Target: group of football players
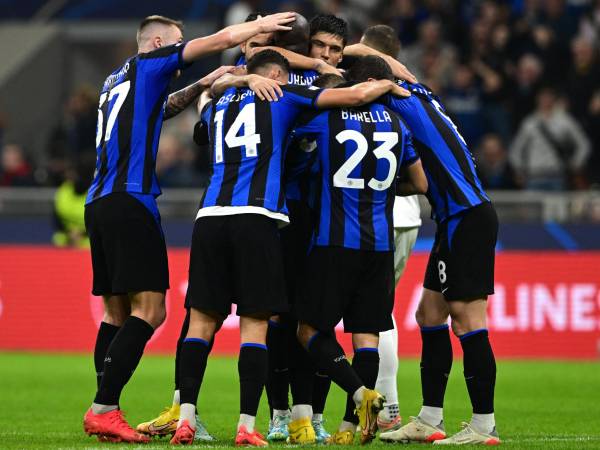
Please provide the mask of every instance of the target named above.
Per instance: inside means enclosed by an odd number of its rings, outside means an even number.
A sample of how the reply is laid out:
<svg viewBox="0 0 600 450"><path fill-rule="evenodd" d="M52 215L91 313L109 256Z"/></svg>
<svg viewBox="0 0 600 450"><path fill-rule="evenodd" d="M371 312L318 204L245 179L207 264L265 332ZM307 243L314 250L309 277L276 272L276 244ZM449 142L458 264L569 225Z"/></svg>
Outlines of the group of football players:
<svg viewBox="0 0 600 450"><path fill-rule="evenodd" d="M181 23L162 16L147 16L137 31L138 53L107 77L100 94L97 145L97 169L87 197L85 217L91 244L94 294L104 297L105 315L99 329L94 354L99 389L84 419L84 431L102 441L146 443L154 435L172 435L172 445L214 440L198 417L196 405L216 332L236 304L241 340L239 356L240 412L235 441L238 446L267 446L269 441L286 441L291 444L352 444L357 433L361 444L371 442L379 429L381 441L499 445L493 407L496 367L486 325L487 296L493 293L494 255L498 225L495 211L476 174L473 156L439 99L396 59L400 46L395 30L382 24L366 29L359 44L348 45L347 24L337 16L320 14L309 21L297 13L255 14L242 23L184 44ZM156 418L131 428L119 408L120 393L135 370L149 339L165 317L165 293L169 286L166 248L156 201L160 189L154 168L162 123L198 100L199 119L193 137L210 155L212 173L193 226L185 320L176 346L174 403ZM421 377L423 405L417 416L402 424L396 384L398 336L393 318L394 294L421 225L417 194L426 194L437 229L416 317L422 336ZM463 349L465 378L474 416L457 434L445 435L442 404L453 355L447 318ZM179 92L167 95L170 80L195 60L239 45L242 55L235 66L223 66ZM331 380L347 393L346 411L337 430L330 435L323 426L323 412ZM272 415L266 439L254 428L260 397L265 386ZM344 332L351 333L354 352L351 364L336 339L335 326L343 319Z"/></svg>

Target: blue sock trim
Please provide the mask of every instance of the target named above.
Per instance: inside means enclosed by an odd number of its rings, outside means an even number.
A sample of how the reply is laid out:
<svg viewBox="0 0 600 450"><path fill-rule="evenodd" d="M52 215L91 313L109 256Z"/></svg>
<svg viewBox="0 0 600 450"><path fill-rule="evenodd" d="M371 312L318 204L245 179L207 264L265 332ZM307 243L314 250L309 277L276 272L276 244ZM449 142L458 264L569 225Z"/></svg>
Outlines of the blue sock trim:
<svg viewBox="0 0 600 450"><path fill-rule="evenodd" d="M461 341L468 337L479 333L486 332L489 330L486 328L481 328L483 329L479 329L471 331L460 336L459 337L459 338Z"/></svg>
<svg viewBox="0 0 600 450"><path fill-rule="evenodd" d="M279 322L274 321L270 320L268 320L268 326L271 326L275 328L284 328L285 326L285 325Z"/></svg>
<svg viewBox="0 0 600 450"><path fill-rule="evenodd" d="M318 335L319 337L319 332L317 332L308 340L307 345L307 349L311 349L310 348L314 340Z"/></svg>
<svg viewBox="0 0 600 450"><path fill-rule="evenodd" d="M368 347L363 347L354 350L355 353L368 352L373 352L378 353L378 348Z"/></svg>
<svg viewBox="0 0 600 450"><path fill-rule="evenodd" d="M420 330L423 332L430 332L447 329L449 328L449 325L448 324L444 324L442 325L426 327L420 327Z"/></svg>
<svg viewBox="0 0 600 450"><path fill-rule="evenodd" d="M240 347L241 348L248 348L246 347L253 348L259 348L265 350L267 350L267 346L263 344L255 343L242 343Z"/></svg>
<svg viewBox="0 0 600 450"><path fill-rule="evenodd" d="M200 343L208 347L209 346L209 342L203 339L199 338L185 338L183 342L195 342Z"/></svg>

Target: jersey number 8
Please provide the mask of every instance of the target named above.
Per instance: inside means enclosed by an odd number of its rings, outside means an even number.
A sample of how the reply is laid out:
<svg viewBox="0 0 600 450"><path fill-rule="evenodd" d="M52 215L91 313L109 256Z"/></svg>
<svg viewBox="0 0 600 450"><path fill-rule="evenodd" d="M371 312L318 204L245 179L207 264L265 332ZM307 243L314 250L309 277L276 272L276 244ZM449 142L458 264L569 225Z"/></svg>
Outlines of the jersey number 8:
<svg viewBox="0 0 600 450"><path fill-rule="evenodd" d="M361 162L368 152L369 145L367 139L360 132L353 130L344 130L336 135L336 140L341 144L350 140L356 142L356 150L336 172L333 177L333 185L340 188L361 189L365 189L365 180L361 178L350 178L350 174ZM372 152L377 159L386 159L389 163L389 168L387 176L384 180L370 179L367 184L372 190L383 191L390 187L395 178L397 166L397 158L391 150L398 144L399 140L398 133L394 132L373 132L373 141L382 143Z"/></svg>

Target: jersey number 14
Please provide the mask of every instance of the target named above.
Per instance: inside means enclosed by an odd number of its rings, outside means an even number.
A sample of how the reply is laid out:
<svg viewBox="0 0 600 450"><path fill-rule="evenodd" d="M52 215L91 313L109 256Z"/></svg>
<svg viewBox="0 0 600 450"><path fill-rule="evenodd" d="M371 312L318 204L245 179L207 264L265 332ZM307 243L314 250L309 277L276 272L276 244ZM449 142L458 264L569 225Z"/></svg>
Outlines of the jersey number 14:
<svg viewBox="0 0 600 450"><path fill-rule="evenodd" d="M248 103L241 110L225 135L224 142L228 148L245 147L245 154L247 158L258 157L258 145L261 141L260 134L256 133L255 103ZM223 151L223 126L225 110L220 110L215 115L214 121L216 125L215 134L215 163L222 163L224 158ZM240 136L239 133L242 127L244 134Z"/></svg>

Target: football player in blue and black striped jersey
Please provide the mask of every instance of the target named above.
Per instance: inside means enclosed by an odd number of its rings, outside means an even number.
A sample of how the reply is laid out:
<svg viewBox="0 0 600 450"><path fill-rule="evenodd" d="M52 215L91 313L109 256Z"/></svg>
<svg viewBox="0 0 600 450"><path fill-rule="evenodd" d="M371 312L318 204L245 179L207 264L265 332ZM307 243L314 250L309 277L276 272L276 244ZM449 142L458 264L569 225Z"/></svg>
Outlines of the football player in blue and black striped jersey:
<svg viewBox="0 0 600 450"><path fill-rule="evenodd" d="M417 418L398 430L382 433L381 438L388 441L427 441L438 440L442 444L463 443L496 444L500 442L495 426L494 409L494 393L496 374L496 364L488 336L486 316L487 296L494 293L494 264L498 225L496 213L476 174L474 159L464 139L437 96L423 84L404 82L400 84L411 91L411 97L404 99L387 96L384 102L404 119L413 133L415 148L421 157L429 185L427 196L432 208L432 218L437 222L437 231L425 276L423 293L416 317L421 330L422 343L421 376L423 395L423 406ZM473 409L472 421L455 435L447 438L443 426L443 401L446 385L452 362L452 352L447 321L449 316L452 320L452 331L459 337L464 355L464 374ZM376 58L366 57L350 69L349 78L358 82L370 79L382 79L375 69L379 63Z"/></svg>
<svg viewBox="0 0 600 450"><path fill-rule="evenodd" d="M193 233L186 307L190 309L189 329L181 350L181 417L172 443L190 443L193 438L195 407L208 357L208 345L235 302L240 321L242 343L239 358L241 411L236 439L238 445L266 445L254 428L256 412L267 373L266 331L268 318L275 313L287 311L278 227L289 222L282 181L285 155L294 123L302 110L340 106L355 106L367 103L387 92L406 93L389 80L373 83L365 83L346 89L324 90L288 85L289 62L276 51L266 50L255 55L248 63L249 76L262 76L281 83L282 97L272 102L262 100L251 90L244 87L244 77L237 79L238 86L229 89L204 107L202 115L208 126L213 175L201 201Z"/></svg>
<svg viewBox="0 0 600 450"><path fill-rule="evenodd" d="M393 207L398 172L407 173L415 194L427 191L427 182L418 157L413 149L408 128L394 112L380 103L374 103L355 109L339 109L302 114L294 135L315 138L319 172L314 201L316 225L313 247L308 257L306 272L297 303L296 313L300 322L299 337L313 358L348 394L346 410L342 424L332 438L332 443L351 444L360 418L361 424L361 443L373 439L377 418L369 408L364 408L363 398L378 405L381 398L373 391L378 371L379 357L377 349L379 333L392 328L391 314L394 300L393 233ZM345 331L353 334L354 357L351 368L345 360L343 351L335 339L334 327L343 317ZM354 413L355 408L368 410L369 416ZM392 69L387 67L390 79Z"/></svg>
<svg viewBox="0 0 600 450"><path fill-rule="evenodd" d="M138 364L146 344L165 316L165 292L168 287L168 270L166 250L155 199L160 192L154 169L169 82L188 64L202 57L236 45L258 33L290 29L284 25L293 20L293 13L281 13L252 22L228 27L216 34L183 43L182 23L160 16L151 16L142 21L137 33L138 53L125 61L123 65L108 76L101 89L97 135L97 163L96 172L86 200L85 219L91 245L93 273L93 294L103 296L106 315L97 339L96 360L104 353L102 375L94 401L84 418L84 431L91 435L98 435L101 439L134 442L147 442L148 438L134 431L123 418L119 405L121 391Z"/></svg>

